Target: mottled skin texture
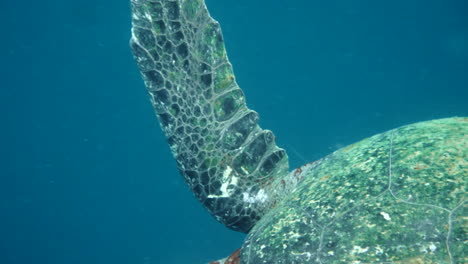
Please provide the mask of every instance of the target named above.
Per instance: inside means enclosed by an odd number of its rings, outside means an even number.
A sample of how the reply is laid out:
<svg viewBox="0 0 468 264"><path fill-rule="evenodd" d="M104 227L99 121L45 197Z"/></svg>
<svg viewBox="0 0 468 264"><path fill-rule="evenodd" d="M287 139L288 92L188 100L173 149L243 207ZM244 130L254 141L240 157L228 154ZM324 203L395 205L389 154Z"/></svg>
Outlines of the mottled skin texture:
<svg viewBox="0 0 468 264"><path fill-rule="evenodd" d="M383 133L341 149L319 161L304 166L288 174L288 161L285 151L277 147L272 132L258 127L258 114L247 107L243 92L236 83L231 65L228 60L219 24L210 17L203 0L132 0L132 32L131 47L149 93L151 101L181 173L194 194L216 219L232 229L250 233L241 249L219 263L267 264L280 263L467 263L467 219L466 188L467 182L468 118L456 118L437 120L414 124Z"/></svg>
<svg viewBox="0 0 468 264"><path fill-rule="evenodd" d="M241 263L259 264L264 263L468 263L467 253L467 215L466 192L468 172L468 118L452 118L419 123L399 128L364 140L339 150L319 161L319 165L307 171L298 188L273 210L262 218L250 233L242 248Z"/></svg>
<svg viewBox="0 0 468 264"><path fill-rule="evenodd" d="M228 61L219 24L209 16L203 0L132 0L132 37L130 42L133 54L144 79L151 101L175 158L180 171L188 185L198 199L216 219L232 229L246 233L277 201L285 189L274 188L273 182L288 172L288 159L284 150L277 147L273 132L259 128L257 112L247 108L243 92L236 83L231 65Z"/></svg>

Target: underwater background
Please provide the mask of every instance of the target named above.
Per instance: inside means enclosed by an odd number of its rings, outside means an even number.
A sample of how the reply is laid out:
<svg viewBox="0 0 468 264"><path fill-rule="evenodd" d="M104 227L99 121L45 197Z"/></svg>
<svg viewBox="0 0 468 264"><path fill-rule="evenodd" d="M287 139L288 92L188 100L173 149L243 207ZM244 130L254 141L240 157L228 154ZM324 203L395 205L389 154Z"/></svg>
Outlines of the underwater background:
<svg viewBox="0 0 468 264"><path fill-rule="evenodd" d="M199 205L182 180L158 124L128 45L131 27L129 1L93 0L68 1L46 0L42 1L0 1L0 111L1 115L0 140L0 264L107 264L205 263L226 256L241 246L244 235L228 230L218 223ZM248 107L260 113L262 127L274 131L279 145L287 150L292 168L320 158L339 148L375 134L406 124L438 118L468 115L468 53L467 2L463 0L395 0L391 1L359 0L312 1L308 0L208 0L207 4L213 17L221 23L228 52L239 84L246 94Z"/></svg>

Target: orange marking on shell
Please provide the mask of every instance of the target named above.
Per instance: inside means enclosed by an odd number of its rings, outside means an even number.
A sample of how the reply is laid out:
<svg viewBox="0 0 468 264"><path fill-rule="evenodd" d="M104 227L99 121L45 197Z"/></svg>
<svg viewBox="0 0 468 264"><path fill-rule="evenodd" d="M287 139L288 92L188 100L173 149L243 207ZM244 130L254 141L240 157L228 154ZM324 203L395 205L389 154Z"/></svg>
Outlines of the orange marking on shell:
<svg viewBox="0 0 468 264"><path fill-rule="evenodd" d="M221 263L218 261L213 261L208 264L240 264L240 249L238 249L232 253L226 260Z"/></svg>
<svg viewBox="0 0 468 264"><path fill-rule="evenodd" d="M296 176L300 174L301 172L302 174L302 168L301 167L297 168L294 172L294 176Z"/></svg>
<svg viewBox="0 0 468 264"><path fill-rule="evenodd" d="M320 160L316 160L311 162L310 162L305 165L311 165L319 161Z"/></svg>
<svg viewBox="0 0 468 264"><path fill-rule="evenodd" d="M240 264L240 249L238 249L232 253L226 261L225 264Z"/></svg>

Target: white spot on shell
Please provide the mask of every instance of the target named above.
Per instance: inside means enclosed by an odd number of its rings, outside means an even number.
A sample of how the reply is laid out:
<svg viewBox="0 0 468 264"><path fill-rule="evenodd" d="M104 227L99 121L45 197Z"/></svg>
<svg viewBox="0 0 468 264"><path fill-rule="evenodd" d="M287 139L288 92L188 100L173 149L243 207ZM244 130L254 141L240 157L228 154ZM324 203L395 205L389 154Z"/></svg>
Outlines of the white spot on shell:
<svg viewBox="0 0 468 264"><path fill-rule="evenodd" d="M384 254L383 253L384 251L383 250L378 244L375 248L375 254L378 255Z"/></svg>
<svg viewBox="0 0 468 264"><path fill-rule="evenodd" d="M353 246L353 250L352 248L351 254L359 254L366 253L369 249L369 247L361 248L363 247L357 246Z"/></svg>
<svg viewBox="0 0 468 264"><path fill-rule="evenodd" d="M385 220L390 221L391 219L390 215L388 213L384 212L380 212L380 213L383 217Z"/></svg>

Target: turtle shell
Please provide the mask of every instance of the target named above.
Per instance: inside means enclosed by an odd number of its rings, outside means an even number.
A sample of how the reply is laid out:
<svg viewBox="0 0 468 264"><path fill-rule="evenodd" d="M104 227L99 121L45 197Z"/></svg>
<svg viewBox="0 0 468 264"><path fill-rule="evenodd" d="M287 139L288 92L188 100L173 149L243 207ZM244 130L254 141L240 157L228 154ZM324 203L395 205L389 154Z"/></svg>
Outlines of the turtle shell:
<svg viewBox="0 0 468 264"><path fill-rule="evenodd" d="M249 234L241 250L241 263L438 263L468 263L468 256L466 247L468 230L466 194L468 171L468 118L449 118L418 123L398 128L366 139L341 149L313 164L300 169L303 179L296 189L256 224Z"/></svg>

